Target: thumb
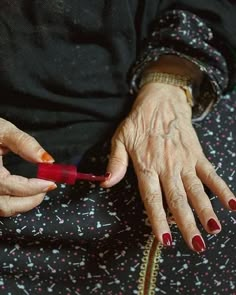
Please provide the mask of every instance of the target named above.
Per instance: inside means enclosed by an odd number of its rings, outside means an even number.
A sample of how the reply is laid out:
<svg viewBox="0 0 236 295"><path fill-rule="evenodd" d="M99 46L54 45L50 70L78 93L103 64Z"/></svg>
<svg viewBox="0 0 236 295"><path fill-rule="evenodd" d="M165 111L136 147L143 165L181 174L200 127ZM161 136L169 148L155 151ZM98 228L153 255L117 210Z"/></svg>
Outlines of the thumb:
<svg viewBox="0 0 236 295"><path fill-rule="evenodd" d="M0 119L0 128L1 132L0 137L1 144L16 154L17 154L26 160L32 162L50 162L48 163L55 162L51 155L48 154L37 141L37 140L28 134L19 129L13 124L3 119Z"/></svg>
<svg viewBox="0 0 236 295"><path fill-rule="evenodd" d="M107 173L111 174L110 178L104 182L100 184L102 187L107 188L111 187L116 184L123 178L126 173L128 165L128 161L129 159L128 154L124 145L120 140L114 140L112 144L112 149L107 168Z"/></svg>

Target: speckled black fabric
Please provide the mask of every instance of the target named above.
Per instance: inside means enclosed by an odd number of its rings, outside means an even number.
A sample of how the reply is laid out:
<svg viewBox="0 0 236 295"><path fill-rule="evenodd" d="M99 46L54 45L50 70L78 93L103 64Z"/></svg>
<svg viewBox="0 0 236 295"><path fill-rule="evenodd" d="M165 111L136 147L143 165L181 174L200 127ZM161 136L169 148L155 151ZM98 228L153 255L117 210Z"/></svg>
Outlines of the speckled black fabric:
<svg viewBox="0 0 236 295"><path fill-rule="evenodd" d="M138 282L144 247L151 233L150 227L139 195L135 176L131 168L123 181L111 189L101 189L96 184L79 182L75 187L62 185L55 191L48 194L40 206L28 213L9 218L0 218L0 294L7 295L31 295L35 294L84 295L90 294L109 295L125 295L138 294ZM208 192L214 208L222 224L222 232L217 235L206 234L198 222L200 229L206 242L207 250L201 254L195 253L188 249L175 225L171 226L174 243L172 248L162 249L159 266L160 270L157 277L155 294L235 295L236 269L235 251L236 247L235 229L236 219L235 214L224 209L215 196ZM211 114L202 122L195 126L205 152L208 158L215 166L218 172L229 185L234 192L236 191L235 171L236 163L236 148L235 144L236 130L236 93L229 96L225 96ZM105 168L107 161L106 155L109 145L105 144L90 152L85 158L80 161L80 168L89 171L101 171Z"/></svg>

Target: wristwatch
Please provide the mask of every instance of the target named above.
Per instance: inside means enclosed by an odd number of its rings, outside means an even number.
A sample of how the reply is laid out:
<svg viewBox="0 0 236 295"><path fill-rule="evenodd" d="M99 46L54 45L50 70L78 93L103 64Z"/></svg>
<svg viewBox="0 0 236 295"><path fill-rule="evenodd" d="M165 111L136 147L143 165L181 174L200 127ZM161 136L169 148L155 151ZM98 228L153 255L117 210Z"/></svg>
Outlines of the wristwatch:
<svg viewBox="0 0 236 295"><path fill-rule="evenodd" d="M186 97L188 102L190 106L194 105L193 101L192 88L193 82L191 78L187 76L184 76L175 74L156 72L150 72L143 75L140 81L139 88L140 88L146 84L156 82L173 85L174 86L178 86L185 91Z"/></svg>

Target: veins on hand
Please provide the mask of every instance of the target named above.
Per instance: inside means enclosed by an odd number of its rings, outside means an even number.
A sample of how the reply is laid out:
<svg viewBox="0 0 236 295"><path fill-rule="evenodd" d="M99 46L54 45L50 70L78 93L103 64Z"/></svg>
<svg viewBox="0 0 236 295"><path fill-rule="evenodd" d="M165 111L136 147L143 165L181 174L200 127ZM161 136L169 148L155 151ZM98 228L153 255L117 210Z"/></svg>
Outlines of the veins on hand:
<svg viewBox="0 0 236 295"><path fill-rule="evenodd" d="M162 134L159 135L164 139L167 138L169 138L173 137L174 131L174 129L178 129L177 130L179 129L177 125L177 118L175 117L174 119L169 122L168 122L167 126L164 127L166 128L163 128L164 133Z"/></svg>

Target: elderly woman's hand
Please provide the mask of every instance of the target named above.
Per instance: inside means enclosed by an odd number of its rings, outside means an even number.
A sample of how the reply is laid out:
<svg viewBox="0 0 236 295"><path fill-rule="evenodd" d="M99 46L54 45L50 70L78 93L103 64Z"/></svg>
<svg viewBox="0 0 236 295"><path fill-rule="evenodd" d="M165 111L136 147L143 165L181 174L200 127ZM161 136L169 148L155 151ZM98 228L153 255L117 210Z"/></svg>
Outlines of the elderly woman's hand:
<svg viewBox="0 0 236 295"><path fill-rule="evenodd" d="M0 118L0 216L5 217L12 216L32 209L41 203L47 191L54 189L56 186L54 182L37 179L36 178L28 179L24 177L15 175L11 175L9 171L3 166L2 156L9 151L11 151L20 156L26 160L36 163L39 162L52 162L53 160L51 156L44 150L34 138L20 130L16 126L5 120Z"/></svg>
<svg viewBox="0 0 236 295"><path fill-rule="evenodd" d="M235 209L236 200L233 194L225 183L216 173L213 167L204 155L200 144L191 122L191 108L187 102L185 92L179 87L157 83L151 83L144 86L141 90L128 117L121 123L112 140L112 151L107 171L111 173L111 178L103 183L103 187L109 187L119 182L125 175L128 163L128 154L131 158L138 178L139 188L153 231L158 240L165 245L171 245L172 240L164 206L165 200L186 242L192 250L199 252L204 251L206 246L200 232L197 227L191 207L193 207L206 231L213 234L220 232L221 225L204 190L203 183L217 196L227 209Z"/></svg>

